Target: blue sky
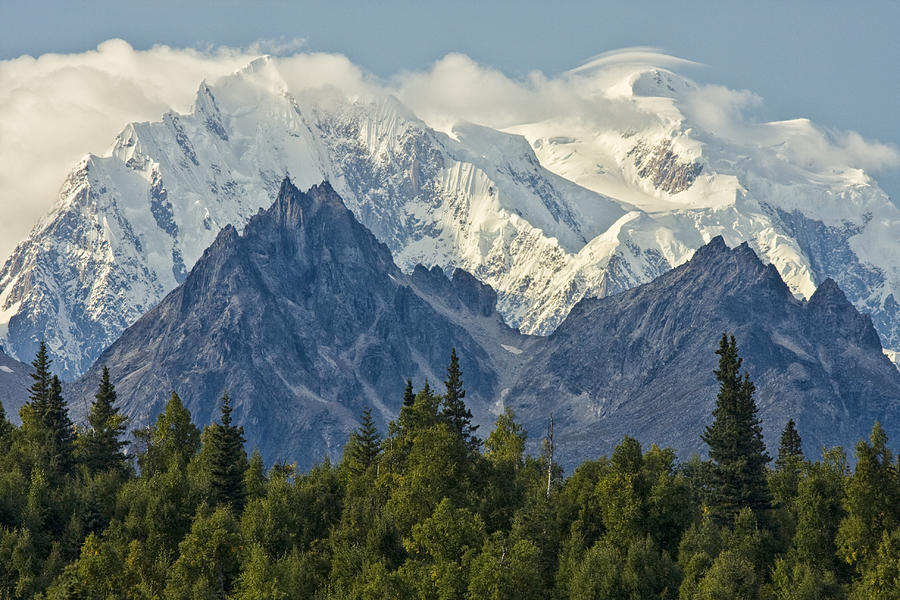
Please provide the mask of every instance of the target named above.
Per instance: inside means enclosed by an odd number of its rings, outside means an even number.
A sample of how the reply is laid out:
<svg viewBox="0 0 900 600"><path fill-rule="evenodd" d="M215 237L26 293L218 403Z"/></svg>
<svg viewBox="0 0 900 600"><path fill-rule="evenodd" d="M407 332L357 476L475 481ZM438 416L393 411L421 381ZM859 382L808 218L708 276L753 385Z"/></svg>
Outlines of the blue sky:
<svg viewBox="0 0 900 600"><path fill-rule="evenodd" d="M720 83L736 89L750 89L765 99L761 117L769 119L808 117L821 125L854 130L868 137L900 147L900 2L871 0L866 2L688 2L607 3L593 2L497 2L460 0L440 2L205 2L22 2L2 0L0 4L0 60L50 52L83 52L110 38L123 38L138 50L162 43L176 47L245 46L262 39L285 42L302 37L308 50L344 53L356 64L384 78L401 71L423 69L449 52L460 52L516 78L536 69L552 75L576 66L597 53L628 46L656 46L667 52L709 65L686 73L698 81ZM900 196L900 172L875 174L896 202Z"/></svg>

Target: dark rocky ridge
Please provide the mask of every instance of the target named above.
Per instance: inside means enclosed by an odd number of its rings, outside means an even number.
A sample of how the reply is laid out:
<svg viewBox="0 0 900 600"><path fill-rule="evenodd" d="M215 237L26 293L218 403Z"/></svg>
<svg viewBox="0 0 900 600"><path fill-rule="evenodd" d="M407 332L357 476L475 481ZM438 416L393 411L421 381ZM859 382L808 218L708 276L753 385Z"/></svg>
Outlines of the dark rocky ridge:
<svg viewBox="0 0 900 600"><path fill-rule="evenodd" d="M252 219L241 235L227 226L180 286L122 335L69 391L71 398L91 398L102 364L109 366L133 425L143 425L156 416L172 389L179 391L198 422L207 423L217 417L217 400L226 389L233 397L250 446L259 446L267 460L288 459L306 467L326 452L336 457L362 408L374 405L382 423L398 412L406 376L421 384L426 377L440 390L451 347L460 352L468 402L486 435L494 413L504 402L514 408L528 430L535 448L553 412L562 463L569 466L609 451L625 434L675 448L682 457L705 448L698 437L710 419L716 395L714 350L723 331L733 332L755 383L767 440L773 450L786 419L794 417L809 455L817 455L819 447L841 444L849 449L879 418L896 446L900 440L900 372L885 356L869 318L858 313L832 281L825 281L810 301L795 300L773 266L765 266L746 244L730 250L719 237L697 251L693 260L645 285L613 296L580 302L556 332L547 339L523 335L505 326L495 310L496 293L459 269L449 280L440 269L419 267L406 276L394 264L386 247L356 221L327 183L302 193L285 181L274 205Z"/></svg>
<svg viewBox="0 0 900 600"><path fill-rule="evenodd" d="M473 405L486 407L497 392L497 361L457 322L468 318L485 321L493 336L513 335L492 310L497 297L471 277L459 274L450 282L441 271L420 269L407 277L396 267L387 248L355 220L328 183L313 188L305 195L285 180L274 206L252 218L241 235L231 226L224 228L182 284L126 331L71 388L72 397L90 397L103 365L108 365L133 426L146 424L161 410L171 390L177 391L200 424L217 418L217 400L227 390L234 400L236 420L244 425L249 446L258 446L268 460L297 458L303 467L327 453L338 454L362 409L369 404L375 406L383 424L399 410L406 376L422 384L426 378L439 387L453 346L459 351ZM446 312L459 313L455 319L447 318Z"/></svg>
<svg viewBox="0 0 900 600"><path fill-rule="evenodd" d="M774 454L785 421L795 418L808 456L817 457L823 446L843 445L850 453L857 439L868 434L876 418L885 425L894 446L900 446L900 373L884 354L870 319L856 311L833 281L827 279L807 302L794 298L773 265L765 266L746 244L730 250L719 237L697 251L691 261L645 285L610 297L582 301L553 335L537 351L508 394L513 405L533 431L553 409L563 460L570 463L601 449L608 450L625 435L676 448L681 456L706 450L698 435L711 420L717 387L713 374L718 358L714 353L722 332L734 333L745 365L757 387L756 397L770 451ZM545 398L557 399L551 406Z"/></svg>
<svg viewBox="0 0 900 600"><path fill-rule="evenodd" d="M12 358L6 354L4 349L0 346L0 401L4 407L7 419L15 423L20 423L19 412L20 407L28 400L28 390L33 381L29 375L31 367Z"/></svg>

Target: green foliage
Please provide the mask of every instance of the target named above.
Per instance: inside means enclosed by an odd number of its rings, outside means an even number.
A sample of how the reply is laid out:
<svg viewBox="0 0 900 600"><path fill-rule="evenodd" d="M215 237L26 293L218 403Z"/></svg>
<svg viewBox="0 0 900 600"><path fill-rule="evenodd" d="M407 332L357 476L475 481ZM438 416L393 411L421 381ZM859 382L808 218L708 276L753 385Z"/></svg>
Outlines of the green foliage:
<svg viewBox="0 0 900 600"><path fill-rule="evenodd" d="M154 424L136 433L139 473L131 471L122 451L122 421L115 408L115 387L105 371L86 428L79 431L72 465L71 426L45 351L35 359L31 401L24 409L21 429L0 420L0 598L156 598L467 599L669 598L690 599L897 599L900 586L900 469L880 425L856 449L857 465L852 470L841 448L827 450L818 463L804 460L796 427L787 424L775 468L767 472L750 381L741 367L734 339L722 338L718 374L720 389L714 422L705 433L712 462L693 457L680 464L672 450L653 446L644 451L636 439L625 437L610 456L583 463L565 478L549 432L539 456L526 455L526 433L508 408L499 415L483 446L475 443L457 359L453 352L444 395L437 396L428 383L416 394L408 381L401 410L382 441L368 409L335 468L328 459L305 474L279 463L268 469L258 450L247 461L240 427L233 423L230 399L223 398L221 420L200 432L174 392Z"/></svg>
<svg viewBox="0 0 900 600"><path fill-rule="evenodd" d="M87 468L90 474L110 470L124 472L127 467L126 457L121 450L128 444L121 439L126 429L127 419L119 413L115 406L117 396L114 386L110 380L109 371L104 366L100 383L88 417L89 428L79 433L77 441L79 459Z"/></svg>
<svg viewBox="0 0 900 600"><path fill-rule="evenodd" d="M246 471L244 475L244 481L245 495L248 500L262 497L266 494L267 478L266 471L262 456L258 449L254 449L250 457Z"/></svg>
<svg viewBox="0 0 900 600"><path fill-rule="evenodd" d="M374 465L381 451L381 439L371 413L371 409L367 407L362 414L360 426L351 436L345 449L346 468L354 475L359 475Z"/></svg>
<svg viewBox="0 0 900 600"><path fill-rule="evenodd" d="M183 470L200 448L200 430L192 423L190 413L184 406L179 396L173 391L162 413L158 416L155 424L151 427L135 432L135 436L145 449L138 457L138 464L142 473L151 476L156 473L165 472L173 463Z"/></svg>
<svg viewBox="0 0 900 600"><path fill-rule="evenodd" d="M241 539L238 526L228 506L222 504L212 512L203 507L194 519L189 533L179 545L179 556L172 566L172 571L165 589L165 599L170 600L201 600L223 598L231 591L233 581L239 570L238 555L241 549Z"/></svg>
<svg viewBox="0 0 900 600"><path fill-rule="evenodd" d="M524 491L523 477L526 435L522 426L515 421L515 415L509 407L497 417L494 428L485 443L485 461L481 462L482 477L485 481L484 502L483 512L488 530L495 531L499 529L508 530L515 511L522 503Z"/></svg>
<svg viewBox="0 0 900 600"><path fill-rule="evenodd" d="M403 401L402 405L406 407L411 407L415 400L415 395L413 387L413 383L411 379L407 379L406 386L404 392Z"/></svg>
<svg viewBox="0 0 900 600"><path fill-rule="evenodd" d="M729 523L741 508L748 507L762 516L770 507L770 492L767 486L765 466L770 459L766 452L756 406L753 396L755 388L746 371L742 379L740 372L742 360L739 356L735 339L723 334L717 354L721 357L715 375L720 384L714 415L714 421L705 431L701 438L709 445L709 455L713 462L712 479L709 492L709 509L712 516L721 523Z"/></svg>
<svg viewBox="0 0 900 600"><path fill-rule="evenodd" d="M16 428L7 419L6 413L1 400L0 400L0 454L6 454L8 451L12 441L12 436Z"/></svg>
<svg viewBox="0 0 900 600"><path fill-rule="evenodd" d="M210 426L209 446L210 498L211 503L229 506L238 514L243 509L246 493L244 486L244 475L247 468L247 459L244 447L243 428L232 424L231 416L232 408L228 394L222 396L220 422Z"/></svg>
<svg viewBox="0 0 900 600"><path fill-rule="evenodd" d="M633 539L624 550L617 549L609 540L600 540L588 550L574 575L569 589L571 599L616 598L648 598L675 599L677 594L678 578L677 568L666 552L660 553L649 538Z"/></svg>
<svg viewBox="0 0 900 600"><path fill-rule="evenodd" d="M795 554L798 562L808 565L814 570L821 572L839 572L840 568L835 541L844 513L841 501L843 484L848 469L843 451L837 449L826 453L822 462L808 465L798 484L798 491L794 506L796 517L796 528L791 549L788 554Z"/></svg>
<svg viewBox="0 0 900 600"><path fill-rule="evenodd" d="M728 549L721 553L713 562L709 570L699 583L696 594L690 597L700 600L719 600L732 598L746 600L752 600L759 597L760 578L751 561L741 551Z"/></svg>
<svg viewBox="0 0 900 600"><path fill-rule="evenodd" d="M772 584L773 594L776 600L813 600L840 599L845 597L843 590L836 580L834 573L830 571L821 571L809 563L803 562L796 562L788 558L778 558L772 576Z"/></svg>
<svg viewBox="0 0 900 600"><path fill-rule="evenodd" d="M413 527L410 537L404 542L410 557L401 569L406 580L417 592L420 597L439 598L462 598L466 589L467 574L472 561L484 542L484 524L479 516L464 508L454 509L450 500L446 498L437 505L431 516Z"/></svg>
<svg viewBox="0 0 900 600"><path fill-rule="evenodd" d="M480 441L475 433L479 426L472 424L472 413L466 406L464 401L465 395L458 357L454 347L451 351L450 363L447 370L447 378L444 383L446 389L442 403L442 416L450 426L451 430L463 438L470 449L477 449L480 445Z"/></svg>
<svg viewBox="0 0 900 600"><path fill-rule="evenodd" d="M29 390L29 402L23 405L20 411L22 425L18 437L18 451L24 458L28 470L33 467L38 467L44 470L50 478L57 482L63 477L71 473L74 462L74 427L68 415L67 405L62 395L61 381L49 371L51 361L48 357L45 343L41 342L40 349L32 365L34 370L31 374L33 383Z"/></svg>
<svg viewBox="0 0 900 600"><path fill-rule="evenodd" d="M880 600L900 600L900 529L896 529L891 533L883 532L877 548L874 554L865 566L862 576L852 585L851 598L855 599Z"/></svg>
<svg viewBox="0 0 900 600"><path fill-rule="evenodd" d="M467 597L471 600L538 600L543 597L538 548L530 540L512 540L499 531L485 540L480 553L471 563Z"/></svg>
<svg viewBox="0 0 900 600"><path fill-rule="evenodd" d="M780 469L794 467L794 461L803 459L802 444L802 440L795 426L793 419L789 419L781 435L778 457L775 462L775 466Z"/></svg>
<svg viewBox="0 0 900 600"><path fill-rule="evenodd" d="M900 526L900 478L892 453L887 446L887 437L881 425L876 422L871 433L869 444L861 440L856 447L857 464L854 473L844 481L843 507L846 513L840 524L836 539L839 554L848 565L855 566L860 574L868 569L868 563L874 559L885 532L892 532Z"/></svg>

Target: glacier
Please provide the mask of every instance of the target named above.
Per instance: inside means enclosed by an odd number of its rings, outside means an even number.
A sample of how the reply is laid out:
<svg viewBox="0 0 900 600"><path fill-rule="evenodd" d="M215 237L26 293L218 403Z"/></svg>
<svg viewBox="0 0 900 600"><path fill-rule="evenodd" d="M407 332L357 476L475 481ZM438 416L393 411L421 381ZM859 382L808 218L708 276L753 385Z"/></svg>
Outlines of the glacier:
<svg viewBox="0 0 900 600"><path fill-rule="evenodd" d="M177 286L226 224L241 230L253 215L270 205L286 175L302 190L329 180L359 221L387 245L401 269L410 271L418 264L468 271L498 291L498 309L509 325L526 333L550 334L580 299L614 294L651 280L690 259L695 250L719 234L732 247L746 241L766 261L776 266L793 293L807 298L827 277L835 280L860 310L870 314L886 349L900 347L900 212L870 176L856 168L815 165L790 152L791 144L821 132L806 120L762 124L751 136L719 131L691 108L695 83L669 70L647 65L586 68L572 73L597 98L615 98L650 116L639 124L601 125L564 116L497 129L465 121L434 129L392 95L375 91L350 94L312 82L302 90L290 90L275 58L263 56L228 77L200 84L191 112L166 112L159 121L127 124L104 156L87 155L64 180L56 206L12 253L0 271L0 343L14 357L28 362L44 338L58 371L68 380L79 376L131 324Z"/></svg>

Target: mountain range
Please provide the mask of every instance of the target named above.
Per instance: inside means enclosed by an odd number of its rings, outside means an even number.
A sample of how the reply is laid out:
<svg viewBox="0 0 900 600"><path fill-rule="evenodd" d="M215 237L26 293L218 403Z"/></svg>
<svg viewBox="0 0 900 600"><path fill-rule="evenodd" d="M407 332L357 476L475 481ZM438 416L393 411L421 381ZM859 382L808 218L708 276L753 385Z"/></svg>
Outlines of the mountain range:
<svg viewBox="0 0 900 600"><path fill-rule="evenodd" d="M850 166L820 165L801 157L795 148L825 133L807 120L764 124L764 135L725 134L697 117L690 107L698 87L691 81L663 68L591 65L568 74L595 101L599 115L611 99L631 107L641 120L575 122L562 115L498 129L460 122L440 130L430 126L394 97L380 93L350 95L310 82L302 90L291 89L279 71L278 59L262 57L227 78L200 85L190 113L166 112L159 121L126 125L105 156L87 155L66 178L57 204L0 268L0 341L12 357L28 362L44 338L61 376L70 381L85 372L118 336L180 284L223 228L230 226L240 233L259 209L268 207L286 175L303 190L328 180L360 223L388 247L401 271L410 275L419 263L451 273L461 268L496 291L498 312L510 327L542 336L553 332L582 298L610 296L650 281L688 260L693 252L720 234L731 247L746 241L763 261L776 266L793 296L808 299L825 280L833 279L859 309L870 316L885 347L900 349L900 212L867 174Z"/></svg>
<svg viewBox="0 0 900 600"><path fill-rule="evenodd" d="M808 301L796 298L773 265L764 265L747 243L730 249L720 236L698 250L690 261L649 283L602 299L581 299L551 336L526 335L507 326L497 311L497 293L461 269L448 278L440 268L417 267L407 274L394 263L388 248L355 218L327 182L302 193L285 179L273 206L251 217L242 233L227 225L178 287L125 331L66 392L75 407L92 394L104 365L108 367L133 427L147 424L161 409L171 390L179 393L199 423L214 420L220 396L227 391L234 400L236 421L244 425L249 446L258 446L269 460L294 460L307 467L325 454L337 457L364 406L372 406L381 425L398 413L407 377L440 391L452 347L460 356L469 406L486 434L496 413L509 405L528 429L533 449L553 414L561 462L571 465L609 451L626 434L676 449L682 457L704 448L698 436L711 417L716 391L714 350L723 331L735 334L747 369L758 384L757 399L767 441L772 445L789 417L795 420L811 457L824 446L852 446L879 419L893 439L900 439L900 373L884 354L870 318L859 313L832 280L825 280Z"/></svg>

